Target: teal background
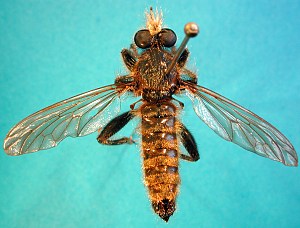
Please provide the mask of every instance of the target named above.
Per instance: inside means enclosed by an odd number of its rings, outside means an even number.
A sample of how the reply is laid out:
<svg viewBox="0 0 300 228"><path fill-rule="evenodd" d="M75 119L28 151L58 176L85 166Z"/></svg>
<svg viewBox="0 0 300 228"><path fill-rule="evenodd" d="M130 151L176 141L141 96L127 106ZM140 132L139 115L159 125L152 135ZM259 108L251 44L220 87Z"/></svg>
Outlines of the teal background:
<svg viewBox="0 0 300 228"><path fill-rule="evenodd" d="M0 5L0 86L1 103L0 116L0 138L1 143L12 126L28 115L46 106L72 96L113 82L116 75L126 73L120 57L121 49L129 46L136 31L144 26L144 11L150 6L159 7L163 10L165 24L177 33L179 40L183 39L183 25L189 21L196 21L201 29L200 35L188 44L191 54L189 67L199 73L199 84L218 92L252 110L273 124L287 136L299 152L300 90L300 1L287 0L231 1L220 0L200 1L57 1L1 0ZM9 157L1 149L0 158L0 227L164 227L168 226L152 212L142 180L141 162L138 146L105 146L97 144L96 133L86 137L65 140L57 147L49 150L18 157ZM194 134L200 151L201 159L195 163L182 162L180 167L182 182L177 211L168 223L169 227L300 227L300 177L299 168L286 167L279 163L257 156L219 138L193 114L192 108L188 103L182 116L187 126Z"/></svg>

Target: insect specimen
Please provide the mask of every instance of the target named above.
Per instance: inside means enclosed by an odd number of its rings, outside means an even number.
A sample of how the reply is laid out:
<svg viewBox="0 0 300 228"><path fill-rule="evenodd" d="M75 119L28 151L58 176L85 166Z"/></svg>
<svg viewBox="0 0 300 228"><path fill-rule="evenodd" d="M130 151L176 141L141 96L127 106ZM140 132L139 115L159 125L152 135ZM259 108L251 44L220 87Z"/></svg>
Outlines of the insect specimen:
<svg viewBox="0 0 300 228"><path fill-rule="evenodd" d="M170 29L162 27L162 14L151 9L146 15L147 21L145 29L137 31L134 37L134 42L129 49L123 49L121 53L124 62L129 71L127 75L116 77L114 84L102 87L73 97L57 103L31 115L20 122L10 130L4 142L4 149L8 155L20 155L54 147L66 137L77 137L87 135L101 129L97 139L99 143L109 145L130 144L134 142L131 137L111 138L131 120L135 118L140 118L141 147L143 159L143 167L145 182L154 211L166 222L176 209L175 205L180 180L178 169L179 159L190 161L197 161L199 157L197 146L194 138L187 128L182 124L178 116L184 105L174 97L180 94L185 94L192 100L194 110L200 119L221 137L257 154L283 163L288 166L297 166L298 161L296 152L286 137L270 124L255 114L230 100L204 87L197 85L197 75L185 67L189 54L186 45L190 37L195 37L198 33L198 26L194 23L188 23L185 27L185 37L179 48L174 47L177 39L175 32ZM126 94L142 97L129 107L128 111L118 116L120 100ZM180 142L184 147L184 151L179 150Z"/></svg>

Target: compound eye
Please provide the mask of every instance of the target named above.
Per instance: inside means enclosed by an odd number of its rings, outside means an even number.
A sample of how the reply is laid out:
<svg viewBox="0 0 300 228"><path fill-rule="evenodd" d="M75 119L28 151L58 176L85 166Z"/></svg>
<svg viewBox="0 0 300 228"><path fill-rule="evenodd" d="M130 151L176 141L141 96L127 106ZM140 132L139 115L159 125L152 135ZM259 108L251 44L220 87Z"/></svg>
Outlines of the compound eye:
<svg viewBox="0 0 300 228"><path fill-rule="evenodd" d="M151 35L149 31L150 30L142 29L144 30L139 30L135 35L134 40L135 44L140 48L145 49L150 47L151 45L152 36Z"/></svg>
<svg viewBox="0 0 300 228"><path fill-rule="evenodd" d="M161 45L167 47L171 47L175 45L177 38L175 32L170 29L165 28L164 30L163 28L159 34L159 38Z"/></svg>

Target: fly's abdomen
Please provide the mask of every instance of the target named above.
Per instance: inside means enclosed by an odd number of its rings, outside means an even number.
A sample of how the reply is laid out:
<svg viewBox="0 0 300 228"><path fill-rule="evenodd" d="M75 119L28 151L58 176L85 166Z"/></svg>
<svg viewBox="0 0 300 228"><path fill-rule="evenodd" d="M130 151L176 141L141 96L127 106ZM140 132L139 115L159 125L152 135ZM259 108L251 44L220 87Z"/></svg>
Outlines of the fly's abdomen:
<svg viewBox="0 0 300 228"><path fill-rule="evenodd" d="M178 191L178 186L180 182L180 178L178 172L178 146L176 130L177 123L176 118L176 106L170 102L165 102L158 104L147 103L141 106L141 111L142 123L141 127L142 139L142 151L144 160L143 167L144 168L145 184L147 186L154 211L166 220L172 215L175 210L175 202Z"/></svg>

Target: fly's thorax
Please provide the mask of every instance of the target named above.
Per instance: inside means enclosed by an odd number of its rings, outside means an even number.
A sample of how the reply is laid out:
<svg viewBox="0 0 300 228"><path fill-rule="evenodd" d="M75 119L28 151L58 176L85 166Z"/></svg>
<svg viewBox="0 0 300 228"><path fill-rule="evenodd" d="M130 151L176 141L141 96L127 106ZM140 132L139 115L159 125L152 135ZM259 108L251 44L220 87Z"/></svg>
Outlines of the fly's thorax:
<svg viewBox="0 0 300 228"><path fill-rule="evenodd" d="M177 90L178 86L179 73L175 67L170 73L171 74L166 75L166 71L168 66L173 58L173 54L159 47L150 48L143 52L139 58L134 70L135 80L139 88L138 90L142 91L142 95L145 100L150 101L155 101L163 99L167 97L171 97L173 93Z"/></svg>

